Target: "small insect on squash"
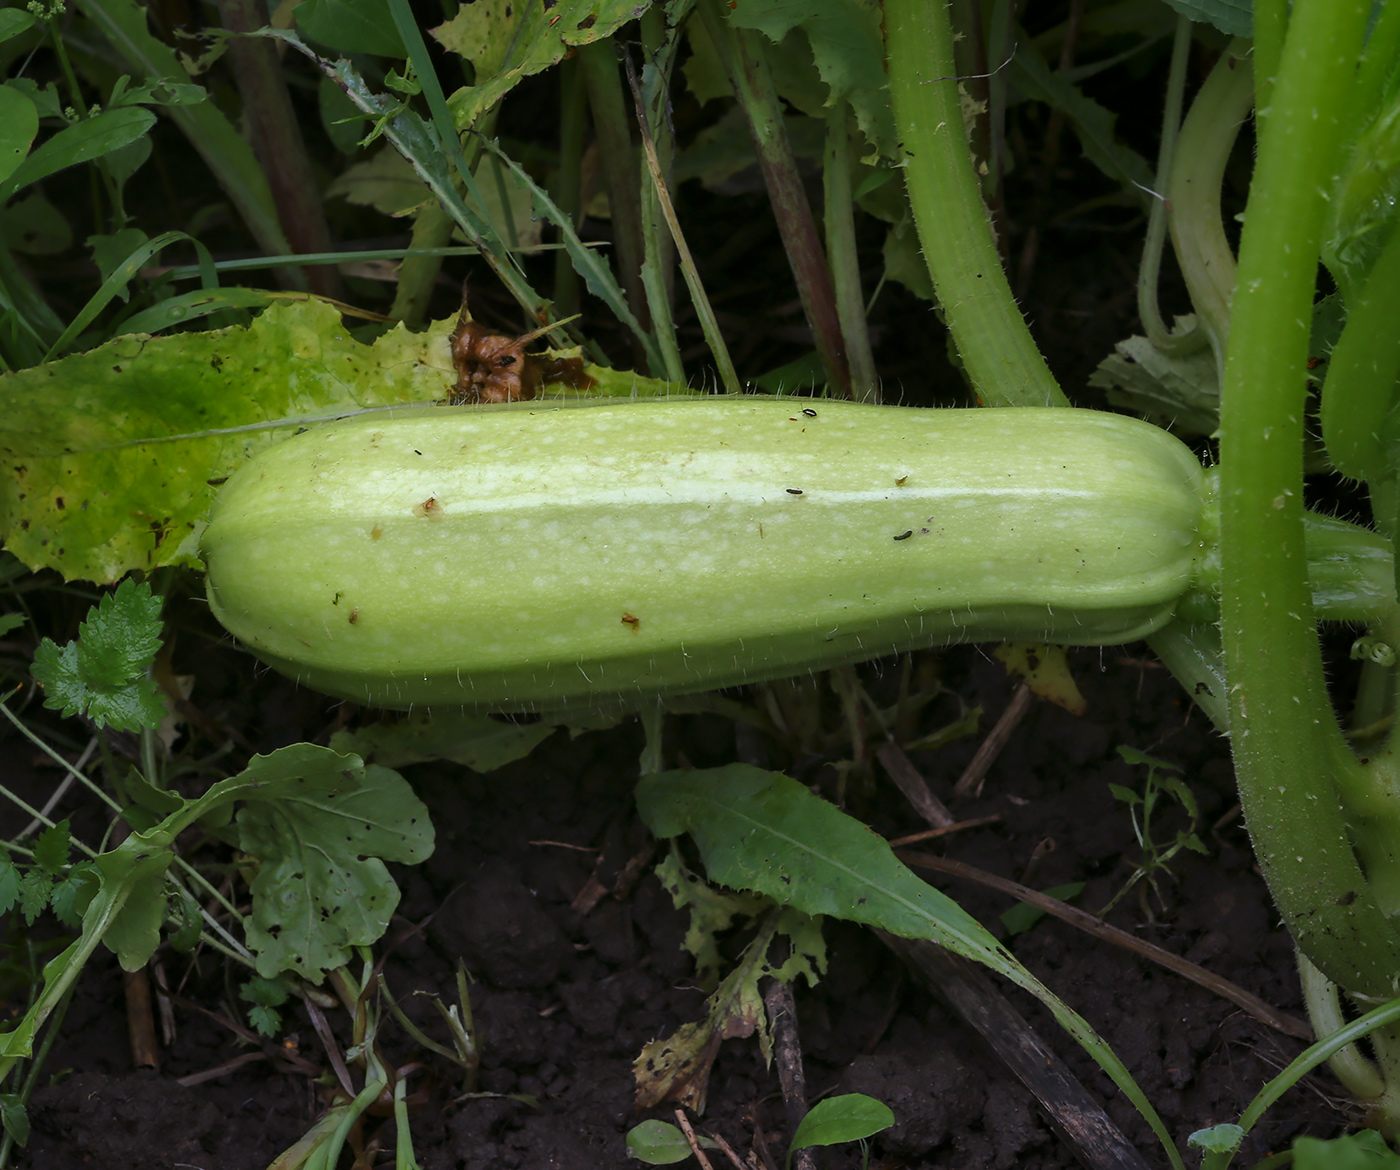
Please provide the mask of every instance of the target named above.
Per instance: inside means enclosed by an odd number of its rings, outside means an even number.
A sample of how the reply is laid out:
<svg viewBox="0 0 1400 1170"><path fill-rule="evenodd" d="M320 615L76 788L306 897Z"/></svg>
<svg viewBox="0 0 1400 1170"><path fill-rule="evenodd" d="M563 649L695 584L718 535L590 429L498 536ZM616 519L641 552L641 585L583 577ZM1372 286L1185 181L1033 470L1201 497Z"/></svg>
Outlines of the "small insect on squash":
<svg viewBox="0 0 1400 1170"><path fill-rule="evenodd" d="M550 358L526 353L527 346L565 322L556 322L516 337L508 336L470 318L465 285L460 315L450 339L452 361L458 373L458 383L449 398L449 404L501 403L534 399L542 385L560 384L576 389L586 389L594 383L580 358Z"/></svg>

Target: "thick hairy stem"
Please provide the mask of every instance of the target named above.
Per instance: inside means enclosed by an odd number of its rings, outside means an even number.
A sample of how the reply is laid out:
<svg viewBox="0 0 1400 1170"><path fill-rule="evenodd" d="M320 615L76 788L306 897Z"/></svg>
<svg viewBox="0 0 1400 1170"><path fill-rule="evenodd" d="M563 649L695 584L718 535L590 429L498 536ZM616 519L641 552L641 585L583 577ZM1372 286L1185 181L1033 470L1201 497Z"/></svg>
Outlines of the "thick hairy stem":
<svg viewBox="0 0 1400 1170"><path fill-rule="evenodd" d="M887 58L903 167L919 238L937 296L967 373L981 400L988 405L1068 405L1068 401L1042 357L1019 310L1002 267L965 131L955 73L952 30L946 0L886 0Z"/></svg>
<svg viewBox="0 0 1400 1170"><path fill-rule="evenodd" d="M1222 398L1221 451L1223 638L1230 682L1231 734L1242 806L1271 892L1298 945L1327 977L1349 991L1375 996L1393 996L1400 970L1400 945L1353 853L1337 787L1342 772L1349 787L1366 781L1337 725L1327 692L1307 571L1303 519L1303 426L1310 322L1323 217L1323 198L1315 176L1332 174L1345 96L1363 43L1367 0L1296 0L1281 60L1272 111L1263 134L1243 232Z"/></svg>

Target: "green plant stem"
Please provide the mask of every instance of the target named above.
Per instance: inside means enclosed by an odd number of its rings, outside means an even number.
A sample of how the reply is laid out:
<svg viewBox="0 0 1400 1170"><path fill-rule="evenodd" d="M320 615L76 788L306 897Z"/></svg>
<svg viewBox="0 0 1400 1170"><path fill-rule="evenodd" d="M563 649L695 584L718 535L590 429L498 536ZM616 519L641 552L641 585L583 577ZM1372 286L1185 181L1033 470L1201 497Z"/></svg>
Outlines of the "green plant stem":
<svg viewBox="0 0 1400 1170"><path fill-rule="evenodd" d="M18 1094L21 1106L26 1108L44 1065L57 1038L77 985L76 981L69 987L51 1014L44 1038L38 1050L32 1057L22 1085ZM14 1143L10 1134L6 1132L0 1144L0 1170L8 1166Z"/></svg>
<svg viewBox="0 0 1400 1170"><path fill-rule="evenodd" d="M873 395L877 388L877 376L866 319L855 231L854 206L852 201L849 110L845 101L837 101L828 112L824 168L824 217L825 237L841 330L849 363L852 395L860 400Z"/></svg>
<svg viewBox="0 0 1400 1170"><path fill-rule="evenodd" d="M561 63L559 74L560 98L560 154L554 197L561 211L578 227L581 213L581 171L586 123L586 83L578 59L570 58ZM565 250L556 255L553 297L556 312L563 318L580 312L580 292L578 276Z"/></svg>
<svg viewBox="0 0 1400 1170"><path fill-rule="evenodd" d="M1256 76L1258 117L1261 129L1270 113L1289 22L1289 0L1258 0L1253 5L1253 48L1254 70Z"/></svg>
<svg viewBox="0 0 1400 1170"><path fill-rule="evenodd" d="M1373 1033L1380 1028L1400 1021L1400 999L1393 999L1354 1020L1343 1029L1318 1040L1290 1063L1287 1067L1264 1086L1242 1114L1239 1123L1246 1135L1273 1104L1309 1072L1331 1058L1339 1050ZM1233 1158L1233 1153L1207 1153L1202 1160L1202 1170L1226 1170Z"/></svg>
<svg viewBox="0 0 1400 1170"><path fill-rule="evenodd" d="M578 57L586 84L601 168L607 188L619 276L629 304L645 328L649 319L647 298L641 275L643 260L639 171L629 128L631 122L619 72L615 43L611 37L578 47Z"/></svg>
<svg viewBox="0 0 1400 1170"><path fill-rule="evenodd" d="M684 384L686 378L673 316L676 250L661 205L661 195L651 177L649 160L644 155L640 161L641 230L643 247L642 276L649 313L664 369L655 372L673 383ZM659 8L652 7L642 16L641 25L645 61L640 89L640 114L657 148L658 162L668 187L675 147L669 117L670 81L678 45L678 30L666 24Z"/></svg>
<svg viewBox="0 0 1400 1170"><path fill-rule="evenodd" d="M1371 31L1356 79L1351 108L1362 118L1369 118L1378 111L1382 97L1400 51L1400 5L1389 3L1381 7L1374 26Z"/></svg>
<svg viewBox="0 0 1400 1170"><path fill-rule="evenodd" d="M442 256L432 253L444 249L450 241L455 221L439 202L433 201L424 206L415 217L409 246L416 254L404 257L400 264L395 297L388 314L393 320L402 321L409 330L420 329L427 319L428 307L436 279L442 267Z"/></svg>
<svg viewBox="0 0 1400 1170"><path fill-rule="evenodd" d="M1222 365L1229 334L1236 275L1235 259L1222 224L1221 189L1224 173L1239 130L1254 100L1252 75L1245 41L1237 40L1223 53L1192 103L1179 136L1167 191L1173 247L1200 324L1215 348L1218 362Z"/></svg>
<svg viewBox="0 0 1400 1170"><path fill-rule="evenodd" d="M1158 301L1158 286L1161 258L1167 230L1169 201L1166 194L1172 173L1181 121L1187 67L1191 42L1192 21L1184 14L1177 17L1164 109L1155 185L1156 198L1152 202L1138 280L1138 312L1147 337L1157 349L1167 352L1180 352L1200 345L1205 338L1194 330L1182 334L1173 334L1162 319Z"/></svg>
<svg viewBox="0 0 1400 1170"><path fill-rule="evenodd" d="M750 130L761 171L815 347L831 389L843 397L851 396L851 377L832 278L783 119L783 109L770 72L760 34L734 26L723 16L722 0L699 0L696 8L726 72Z"/></svg>
<svg viewBox="0 0 1400 1170"><path fill-rule="evenodd" d="M1311 311L1321 237L1324 199L1314 176L1333 173L1344 96L1362 44L1368 5L1362 0L1297 0L1281 62L1272 112L1262 138L1243 231L1222 398L1221 451L1223 638L1229 672L1231 733L1241 801L1271 894L1300 948L1327 977L1348 991L1379 997L1392 994L1400 968L1400 945L1352 851L1338 786L1364 790L1368 781L1339 731L1327 693L1306 566L1303 520L1303 424Z"/></svg>
<svg viewBox="0 0 1400 1170"><path fill-rule="evenodd" d="M279 219L292 250L300 252L327 252L333 247L320 193L287 87L276 47L271 41L234 35L228 42L228 55L242 102L246 132L267 178ZM223 28L235 34L248 33L269 23L262 0L217 0ZM313 293L344 300L344 286L337 268L324 266L305 269L304 283ZM300 287L303 276L295 269L278 270Z"/></svg>
<svg viewBox="0 0 1400 1170"><path fill-rule="evenodd" d="M891 90L905 177L918 234L938 300L972 385L986 405L1068 405L1068 401L1044 361L1017 306L1001 263L966 136L954 67L953 32L945 4L936 0L886 0L887 55Z"/></svg>
<svg viewBox="0 0 1400 1170"><path fill-rule="evenodd" d="M739 394L742 390L731 357L674 209L645 117L640 93L629 59L627 64L640 124L644 157L659 204L675 245L682 271L704 334L719 371L721 382L727 394Z"/></svg>
<svg viewBox="0 0 1400 1170"><path fill-rule="evenodd" d="M1337 986L1328 980L1301 951L1296 953L1301 987L1308 1016L1316 1035L1327 1036L1345 1027L1347 1021L1341 1005ZM1337 1051L1329 1060L1329 1067L1351 1094L1359 1100L1365 1101L1379 1097L1385 1088L1380 1070L1353 1045Z"/></svg>
<svg viewBox="0 0 1400 1170"><path fill-rule="evenodd" d="M1395 400L1397 379L1400 375L1400 329L1395 328L1395 306L1400 303L1400 231L1393 230L1360 291L1347 298L1347 321L1330 357L1322 394L1320 414L1327 452L1337 470L1348 477L1373 481L1393 479L1395 472L1393 449L1395 436L1388 433L1387 422ZM1378 516L1383 531L1394 531L1386 522L1391 518ZM1382 507L1372 488L1378 513L1395 510Z"/></svg>

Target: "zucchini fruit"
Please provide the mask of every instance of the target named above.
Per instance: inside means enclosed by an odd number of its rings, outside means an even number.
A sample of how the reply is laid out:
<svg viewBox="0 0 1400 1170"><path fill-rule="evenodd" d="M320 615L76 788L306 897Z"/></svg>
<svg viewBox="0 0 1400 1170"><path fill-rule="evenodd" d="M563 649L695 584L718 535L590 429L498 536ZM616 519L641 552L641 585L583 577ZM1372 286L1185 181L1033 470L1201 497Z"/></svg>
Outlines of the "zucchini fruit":
<svg viewBox="0 0 1400 1170"><path fill-rule="evenodd" d="M531 710L706 689L852 662L896 651L969 639L1112 645L1141 638L1169 621L1202 556L1203 472L1193 453L1166 432L1128 417L1073 409L928 410L790 398L712 398L448 408L363 416L319 427L265 450L229 479L202 539L209 601L218 619L260 658L316 690L376 706L454 705Z"/></svg>

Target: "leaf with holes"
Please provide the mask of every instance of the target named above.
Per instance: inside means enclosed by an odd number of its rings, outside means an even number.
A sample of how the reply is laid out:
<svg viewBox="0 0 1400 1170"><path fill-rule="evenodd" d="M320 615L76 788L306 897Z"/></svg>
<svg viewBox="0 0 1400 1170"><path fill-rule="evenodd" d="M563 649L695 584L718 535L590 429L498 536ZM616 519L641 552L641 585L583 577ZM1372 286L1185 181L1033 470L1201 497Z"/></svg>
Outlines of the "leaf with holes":
<svg viewBox="0 0 1400 1170"><path fill-rule="evenodd" d="M253 905L247 928L248 945L257 953L258 973L268 979L289 970L318 983L326 970L347 962L351 947L373 943L382 935L399 900L399 891L383 862L417 863L432 853L433 831L426 809L399 774L377 765L364 766L356 756L342 756L302 743L270 757L255 758L244 777L263 783L238 793L245 804L237 818L240 847L262 863L251 885Z"/></svg>

